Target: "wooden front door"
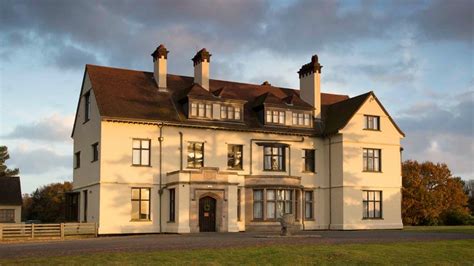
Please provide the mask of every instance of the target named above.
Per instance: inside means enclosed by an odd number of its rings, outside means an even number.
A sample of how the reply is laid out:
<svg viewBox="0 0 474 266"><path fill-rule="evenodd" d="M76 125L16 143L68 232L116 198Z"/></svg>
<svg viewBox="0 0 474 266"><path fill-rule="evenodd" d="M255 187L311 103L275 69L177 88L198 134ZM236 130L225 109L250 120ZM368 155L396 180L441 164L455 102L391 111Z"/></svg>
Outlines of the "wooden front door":
<svg viewBox="0 0 474 266"><path fill-rule="evenodd" d="M208 197L204 197L199 200L199 224L200 232L215 232L216 230L216 201L214 198L207 196Z"/></svg>

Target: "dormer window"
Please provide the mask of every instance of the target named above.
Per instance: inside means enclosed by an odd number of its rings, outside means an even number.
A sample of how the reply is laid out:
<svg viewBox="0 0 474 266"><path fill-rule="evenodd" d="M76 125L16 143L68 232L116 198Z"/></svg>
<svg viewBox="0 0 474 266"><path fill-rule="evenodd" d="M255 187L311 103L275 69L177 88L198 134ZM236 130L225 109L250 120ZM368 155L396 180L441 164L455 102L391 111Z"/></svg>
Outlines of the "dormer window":
<svg viewBox="0 0 474 266"><path fill-rule="evenodd" d="M190 109L190 117L207 118L212 118L212 105L207 103L203 103L191 102Z"/></svg>
<svg viewBox="0 0 474 266"><path fill-rule="evenodd" d="M225 120L241 120L242 114L241 115L242 109L240 106L226 105L221 105L220 119Z"/></svg>
<svg viewBox="0 0 474 266"><path fill-rule="evenodd" d="M311 126L311 114L309 113L297 112L293 112L292 115L292 125L299 126L305 126L307 127Z"/></svg>
<svg viewBox="0 0 474 266"><path fill-rule="evenodd" d="M285 111L273 110L266 110L266 123L273 124L280 124L284 125L285 123Z"/></svg>

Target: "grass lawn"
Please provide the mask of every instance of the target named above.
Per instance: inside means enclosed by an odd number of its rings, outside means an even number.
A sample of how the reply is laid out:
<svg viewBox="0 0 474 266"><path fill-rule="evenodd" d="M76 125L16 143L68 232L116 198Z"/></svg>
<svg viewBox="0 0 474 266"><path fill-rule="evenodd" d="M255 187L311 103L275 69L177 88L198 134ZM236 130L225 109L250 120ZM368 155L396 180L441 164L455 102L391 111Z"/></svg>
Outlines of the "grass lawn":
<svg viewBox="0 0 474 266"><path fill-rule="evenodd" d="M170 251L138 253L108 253L86 254L78 256L62 257L31 258L16 260L0 260L0 265L17 264L113 264L168 264L181 265L185 264L200 265L213 265L230 264L234 265L249 264L255 265L265 264L282 265L317 264L338 264L342 265L353 264L365 265L374 263L379 264L400 264L449 265L458 264L474 265L474 240L451 240L449 241L419 242L413 242L382 244L299 245L295 246L277 246L197 250L185 251Z"/></svg>
<svg viewBox="0 0 474 266"><path fill-rule="evenodd" d="M408 231L433 232L446 233L461 233L474 234L474 226L472 225L462 225L460 226L404 226L403 230Z"/></svg>

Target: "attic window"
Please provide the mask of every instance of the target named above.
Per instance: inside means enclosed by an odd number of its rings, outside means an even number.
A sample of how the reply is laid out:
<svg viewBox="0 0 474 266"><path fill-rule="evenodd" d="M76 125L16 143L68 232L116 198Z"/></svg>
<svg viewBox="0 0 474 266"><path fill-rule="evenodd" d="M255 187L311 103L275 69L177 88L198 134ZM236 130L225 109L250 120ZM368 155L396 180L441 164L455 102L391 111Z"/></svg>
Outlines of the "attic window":
<svg viewBox="0 0 474 266"><path fill-rule="evenodd" d="M378 116L364 115L365 122L364 129L369 130L380 130L380 117Z"/></svg>
<svg viewBox="0 0 474 266"><path fill-rule="evenodd" d="M90 120L91 103L90 102L90 91L89 91L85 94L84 95L84 122L86 122Z"/></svg>
<svg viewBox="0 0 474 266"><path fill-rule="evenodd" d="M266 110L266 123L273 124L280 124L284 125L285 123L285 111L273 110Z"/></svg>
<svg viewBox="0 0 474 266"><path fill-rule="evenodd" d="M241 114L242 109L240 106L226 105L221 105L220 116L221 119L226 120L241 120L242 112Z"/></svg>
<svg viewBox="0 0 474 266"><path fill-rule="evenodd" d="M300 126L304 126L308 127L311 126L311 114L309 113L297 112L293 112L292 115L292 125Z"/></svg>
<svg viewBox="0 0 474 266"><path fill-rule="evenodd" d="M212 105L207 103L193 102L191 102L190 107L190 117L207 118L212 118Z"/></svg>

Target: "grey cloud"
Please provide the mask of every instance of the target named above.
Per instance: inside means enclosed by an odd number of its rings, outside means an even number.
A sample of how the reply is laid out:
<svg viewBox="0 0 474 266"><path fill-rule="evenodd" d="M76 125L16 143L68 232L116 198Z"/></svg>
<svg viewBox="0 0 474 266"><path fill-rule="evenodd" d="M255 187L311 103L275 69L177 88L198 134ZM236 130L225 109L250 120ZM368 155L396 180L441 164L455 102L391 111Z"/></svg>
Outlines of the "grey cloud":
<svg viewBox="0 0 474 266"><path fill-rule="evenodd" d="M22 124L18 125L9 133L1 137L11 139L20 139L37 140L46 141L63 142L70 141L70 135L72 123L70 119L64 118L57 116L50 116L52 117L45 118L34 123Z"/></svg>
<svg viewBox="0 0 474 266"><path fill-rule="evenodd" d="M16 167L20 168L20 174L41 174L46 173L53 170L58 172L58 169L71 169L72 165L72 156L66 155L61 155L46 149L22 150L12 149L10 152L11 159L9 163Z"/></svg>
<svg viewBox="0 0 474 266"><path fill-rule="evenodd" d="M474 2L470 0L456 0L452 1L436 0L431 2L428 6L412 17L412 18L418 26L426 38L434 40L454 40L466 42L472 45L474 33L473 31L474 25Z"/></svg>

